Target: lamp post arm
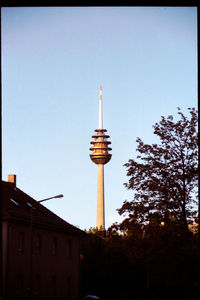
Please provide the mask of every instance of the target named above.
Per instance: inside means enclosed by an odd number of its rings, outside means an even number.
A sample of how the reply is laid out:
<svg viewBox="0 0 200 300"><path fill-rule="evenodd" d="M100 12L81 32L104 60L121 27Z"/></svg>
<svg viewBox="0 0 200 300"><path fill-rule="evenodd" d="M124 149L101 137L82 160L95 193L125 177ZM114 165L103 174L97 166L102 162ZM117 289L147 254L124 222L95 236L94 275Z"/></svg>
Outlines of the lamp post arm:
<svg viewBox="0 0 200 300"><path fill-rule="evenodd" d="M62 194L52 197L44 199L38 201L36 201L40 203L41 202L49 200L55 198L60 198L64 197L63 194Z"/></svg>

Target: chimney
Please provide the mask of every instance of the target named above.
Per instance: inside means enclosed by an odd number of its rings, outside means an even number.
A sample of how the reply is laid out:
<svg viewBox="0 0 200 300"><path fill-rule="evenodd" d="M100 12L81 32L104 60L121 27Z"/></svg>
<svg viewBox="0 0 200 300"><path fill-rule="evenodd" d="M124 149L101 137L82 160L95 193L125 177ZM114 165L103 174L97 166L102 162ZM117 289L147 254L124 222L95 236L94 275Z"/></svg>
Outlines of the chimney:
<svg viewBox="0 0 200 300"><path fill-rule="evenodd" d="M16 175L12 174L11 174L9 175L8 176L8 182L12 183L16 188Z"/></svg>

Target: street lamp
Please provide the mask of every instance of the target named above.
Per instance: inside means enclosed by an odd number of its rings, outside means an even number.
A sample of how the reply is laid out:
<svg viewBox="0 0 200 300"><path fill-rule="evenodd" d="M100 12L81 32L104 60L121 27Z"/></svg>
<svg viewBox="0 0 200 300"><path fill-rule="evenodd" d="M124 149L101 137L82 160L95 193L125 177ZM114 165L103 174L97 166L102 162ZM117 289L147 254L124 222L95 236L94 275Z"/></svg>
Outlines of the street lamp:
<svg viewBox="0 0 200 300"><path fill-rule="evenodd" d="M29 290L29 295L31 298L32 294L32 250L33 234L33 209L37 209L30 203L29 202L30 209L31 207L30 218L30 273ZM65 196L62 194L60 194L52 197L51 197L36 201L37 202L39 203L42 202L52 199L57 198L61 198Z"/></svg>

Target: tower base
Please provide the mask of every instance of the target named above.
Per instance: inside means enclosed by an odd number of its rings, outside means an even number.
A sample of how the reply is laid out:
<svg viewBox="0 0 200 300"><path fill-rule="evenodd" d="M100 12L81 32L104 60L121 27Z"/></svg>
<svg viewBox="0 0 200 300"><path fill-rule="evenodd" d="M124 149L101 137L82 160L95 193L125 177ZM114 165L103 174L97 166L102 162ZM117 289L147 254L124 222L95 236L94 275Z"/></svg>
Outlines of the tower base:
<svg viewBox="0 0 200 300"><path fill-rule="evenodd" d="M107 230L98 230L97 233L98 236L105 238L107 236L106 231Z"/></svg>

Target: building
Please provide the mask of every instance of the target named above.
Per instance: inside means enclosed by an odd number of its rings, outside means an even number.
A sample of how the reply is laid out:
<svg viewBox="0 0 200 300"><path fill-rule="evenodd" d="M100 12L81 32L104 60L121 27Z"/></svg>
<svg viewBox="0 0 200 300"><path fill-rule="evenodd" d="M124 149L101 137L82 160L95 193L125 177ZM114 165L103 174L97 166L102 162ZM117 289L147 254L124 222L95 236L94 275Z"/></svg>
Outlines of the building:
<svg viewBox="0 0 200 300"><path fill-rule="evenodd" d="M37 299L76 299L79 295L79 280L80 272L79 268L80 254L80 237L86 233L70 224L59 217L25 193L16 187L16 175L8 177L8 182L2 180L2 255L2 261L3 281L2 285L3 291L3 299L22 299L26 298Z"/></svg>
<svg viewBox="0 0 200 300"><path fill-rule="evenodd" d="M104 188L104 164L108 163L110 160L112 155L108 152L113 149L107 146L112 142L108 141L109 135L104 134L107 130L103 128L102 104L102 87L100 86L99 112L99 113L99 128L95 130L96 134L92 136L93 140L91 143L93 146L89 149L93 152L90 155L91 160L96 164L97 164L97 226L98 230L99 230L105 233L105 209Z"/></svg>

